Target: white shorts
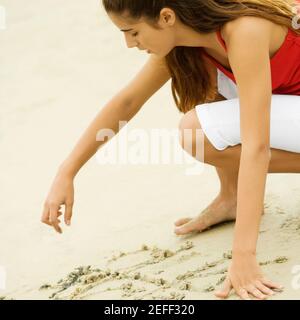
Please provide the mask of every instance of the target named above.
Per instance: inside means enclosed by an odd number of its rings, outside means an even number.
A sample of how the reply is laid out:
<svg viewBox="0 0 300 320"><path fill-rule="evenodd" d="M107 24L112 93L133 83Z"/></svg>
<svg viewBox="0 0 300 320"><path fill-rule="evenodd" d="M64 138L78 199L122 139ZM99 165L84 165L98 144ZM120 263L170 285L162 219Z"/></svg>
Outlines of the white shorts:
<svg viewBox="0 0 300 320"><path fill-rule="evenodd" d="M240 118L238 93L236 85L231 79L218 70L218 90L227 100L197 105L195 108L202 129L207 138L217 150L223 150L230 146L234 146L241 143L240 132ZM300 96L292 95L282 95L272 94L271 111L270 136L271 148L279 149L292 152L300 153Z"/></svg>

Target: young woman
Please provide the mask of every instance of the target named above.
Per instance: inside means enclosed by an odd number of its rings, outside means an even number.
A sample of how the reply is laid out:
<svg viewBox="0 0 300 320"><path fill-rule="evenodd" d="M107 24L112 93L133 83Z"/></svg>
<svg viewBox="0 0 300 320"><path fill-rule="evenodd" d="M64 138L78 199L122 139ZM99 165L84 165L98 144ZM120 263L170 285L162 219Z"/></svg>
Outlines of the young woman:
<svg viewBox="0 0 300 320"><path fill-rule="evenodd" d="M176 221L176 234L185 234L192 231L202 231L211 226L222 221L235 219L233 258L222 290L214 294L225 299L233 288L242 299L248 299L252 296L263 300L281 287L264 277L256 260L256 246L264 199L266 177L267 173L300 173L300 167L300 36L300 30L292 1L278 0L225 1L221 0L145 0L141 1L127 0L103 0L104 7L112 22L123 32L129 48L138 48L152 53L148 61L132 82L119 92L101 111L87 129L69 156L60 166L44 205L42 222L54 227L56 231L61 232L59 216L61 206L65 205L64 218L66 224L70 225L74 197L73 180L78 171L103 143L95 140L98 131L103 128L109 128L117 132L119 120L129 121L150 97L171 78L173 95L177 108L184 114L180 123L180 133L189 128L193 131L191 155L195 156L197 128L204 132L204 162L215 166L220 179L221 190L216 199L199 215L193 218L184 218ZM183 149L187 144L182 140Z"/></svg>

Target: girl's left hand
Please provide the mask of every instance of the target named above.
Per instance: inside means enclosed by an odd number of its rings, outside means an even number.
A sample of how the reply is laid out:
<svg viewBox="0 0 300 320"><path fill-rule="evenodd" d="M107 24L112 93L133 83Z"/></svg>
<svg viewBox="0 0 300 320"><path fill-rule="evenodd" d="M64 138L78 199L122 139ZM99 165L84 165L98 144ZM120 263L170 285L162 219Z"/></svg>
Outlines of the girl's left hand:
<svg viewBox="0 0 300 320"><path fill-rule="evenodd" d="M228 273L221 290L215 292L216 296L223 299L228 297L232 289L233 288L239 297L244 300L251 300L249 294L260 300L261 299L265 299L270 296L276 294L272 289L279 291L283 289L283 286L276 284L269 280L264 277L256 260L255 255L249 254L233 254L233 259L228 271Z"/></svg>

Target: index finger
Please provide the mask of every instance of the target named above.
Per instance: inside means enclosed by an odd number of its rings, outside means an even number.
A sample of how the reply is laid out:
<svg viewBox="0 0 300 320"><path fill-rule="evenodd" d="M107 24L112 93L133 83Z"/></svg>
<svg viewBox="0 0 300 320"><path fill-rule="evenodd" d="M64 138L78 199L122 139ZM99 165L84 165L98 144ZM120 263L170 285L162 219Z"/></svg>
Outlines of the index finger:
<svg viewBox="0 0 300 320"><path fill-rule="evenodd" d="M236 289L235 290L237 295L244 300L251 300L251 299L248 294L248 292L245 288L241 287Z"/></svg>

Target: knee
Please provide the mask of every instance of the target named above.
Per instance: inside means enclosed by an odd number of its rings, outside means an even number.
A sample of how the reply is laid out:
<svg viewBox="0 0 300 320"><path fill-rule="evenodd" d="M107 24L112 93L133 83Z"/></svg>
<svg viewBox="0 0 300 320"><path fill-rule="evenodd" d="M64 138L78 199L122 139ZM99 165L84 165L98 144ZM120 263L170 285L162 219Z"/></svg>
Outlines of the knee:
<svg viewBox="0 0 300 320"><path fill-rule="evenodd" d="M204 135L199 121L195 109L192 109L185 114L181 119L179 123L179 138L181 147L189 153L194 157L199 153L201 149L196 148L204 148Z"/></svg>
<svg viewBox="0 0 300 320"><path fill-rule="evenodd" d="M185 129L197 129L195 128L201 129L201 126L197 116L196 111L194 108L186 113L185 114L181 119L179 123L179 130L182 131Z"/></svg>

